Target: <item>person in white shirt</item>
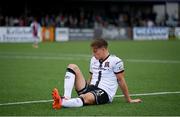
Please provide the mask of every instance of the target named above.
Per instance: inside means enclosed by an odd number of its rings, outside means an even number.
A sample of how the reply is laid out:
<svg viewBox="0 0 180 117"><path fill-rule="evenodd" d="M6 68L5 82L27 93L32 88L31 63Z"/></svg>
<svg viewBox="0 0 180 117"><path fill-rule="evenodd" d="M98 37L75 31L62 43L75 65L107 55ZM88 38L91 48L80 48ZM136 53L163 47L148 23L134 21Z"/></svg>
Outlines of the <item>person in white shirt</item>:
<svg viewBox="0 0 180 117"><path fill-rule="evenodd" d="M67 71L65 75L64 84L64 96L60 96L57 88L54 88L52 92L53 104L53 108L55 109L59 109L62 107L81 107L84 105L99 104L103 104L112 102L118 88L119 85L121 89L127 102L132 103L138 103L143 101L140 99L132 99L129 95L128 89L124 76L124 68L123 61L119 58L114 55L110 55L108 49L108 44L106 40L102 39L96 39L92 41L91 46L92 51L93 55L90 62L90 77L89 81L86 82L82 73L77 65L73 64L69 64L67 68ZM71 95L74 85L76 90L79 97L75 98L71 98Z"/></svg>
<svg viewBox="0 0 180 117"><path fill-rule="evenodd" d="M31 28L32 33L34 40L33 48L34 46L34 48L38 48L38 42L39 40L38 31L40 27L40 25L37 21L37 19L33 19L35 20L32 22L30 26Z"/></svg>

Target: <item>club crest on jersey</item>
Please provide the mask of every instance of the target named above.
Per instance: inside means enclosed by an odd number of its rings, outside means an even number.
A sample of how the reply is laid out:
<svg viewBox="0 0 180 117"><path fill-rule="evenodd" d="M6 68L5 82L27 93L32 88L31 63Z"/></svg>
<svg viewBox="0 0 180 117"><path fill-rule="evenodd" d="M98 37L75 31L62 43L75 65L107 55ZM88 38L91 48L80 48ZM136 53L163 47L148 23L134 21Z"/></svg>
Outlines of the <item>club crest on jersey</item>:
<svg viewBox="0 0 180 117"><path fill-rule="evenodd" d="M105 67L109 67L109 62L105 62L104 68Z"/></svg>

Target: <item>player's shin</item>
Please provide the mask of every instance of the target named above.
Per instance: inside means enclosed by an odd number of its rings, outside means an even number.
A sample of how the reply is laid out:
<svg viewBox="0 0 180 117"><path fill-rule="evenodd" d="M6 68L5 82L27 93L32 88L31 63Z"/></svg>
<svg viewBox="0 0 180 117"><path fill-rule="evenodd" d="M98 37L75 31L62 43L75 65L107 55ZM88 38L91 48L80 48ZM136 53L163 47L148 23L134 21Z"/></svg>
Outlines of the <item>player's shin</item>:
<svg viewBox="0 0 180 117"><path fill-rule="evenodd" d="M67 71L65 75L64 84L64 97L65 97L69 99L71 98L72 88L73 90L75 79L75 73L71 70L73 69L67 68Z"/></svg>

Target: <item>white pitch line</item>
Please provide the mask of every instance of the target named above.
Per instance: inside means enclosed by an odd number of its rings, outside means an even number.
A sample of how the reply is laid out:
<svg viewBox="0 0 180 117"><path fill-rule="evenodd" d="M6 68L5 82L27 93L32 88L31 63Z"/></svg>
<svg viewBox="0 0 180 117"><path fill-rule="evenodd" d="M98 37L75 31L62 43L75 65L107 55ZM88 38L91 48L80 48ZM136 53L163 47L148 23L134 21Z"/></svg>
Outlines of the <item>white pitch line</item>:
<svg viewBox="0 0 180 117"><path fill-rule="evenodd" d="M178 60L153 60L139 59L126 59L126 61L131 62L135 62L140 63L138 62L151 63L176 63L174 64L180 63L180 61Z"/></svg>
<svg viewBox="0 0 180 117"><path fill-rule="evenodd" d="M27 52L29 53L19 52L1 52L0 50L0 55L7 55L11 56L12 54L12 56L16 55L29 56L56 56L71 57L87 57L85 58L90 57L92 56L89 54L79 54L75 53L77 54L69 53L46 53L48 52L44 53L33 53Z"/></svg>
<svg viewBox="0 0 180 117"><path fill-rule="evenodd" d="M13 56L5 55L0 55L0 58L5 59L23 59L38 60L91 60L87 58L77 57L71 56L73 57L59 56L55 56L57 57L53 56L33 56L27 55L29 56L25 55L26 56L22 55L17 55Z"/></svg>
<svg viewBox="0 0 180 117"><path fill-rule="evenodd" d="M82 55L71 56L70 54L66 54L68 55L56 56L48 56L42 55L44 56L30 55L0 55L0 59L22 59L39 60L37 59L42 60L79 60L77 61L81 60L79 61L83 60L87 61L90 60L91 57L90 56ZM155 63L170 64L180 64L180 60L157 60L153 59L155 60L151 59L153 60L143 59L124 59L124 61L138 63Z"/></svg>
<svg viewBox="0 0 180 117"><path fill-rule="evenodd" d="M42 103L50 102L54 100L38 100L36 101L29 101L19 102L5 103L0 104L0 106L11 105L16 105L29 104Z"/></svg>
<svg viewBox="0 0 180 117"><path fill-rule="evenodd" d="M159 92L149 93L135 94L130 94L130 96L148 96L159 95L172 94L180 94L180 91L175 91L177 92ZM123 97L125 95L115 95L115 97Z"/></svg>
<svg viewBox="0 0 180 117"><path fill-rule="evenodd" d="M30 104L41 103L51 102L54 100L38 100L36 101L29 101L19 102L5 103L0 104L0 106L16 105ZM177 91L173 92L160 92L148 93L134 94L129 95L133 97L134 96L150 96L159 95L174 94L180 94L180 91ZM124 97L124 95L116 95L115 98Z"/></svg>

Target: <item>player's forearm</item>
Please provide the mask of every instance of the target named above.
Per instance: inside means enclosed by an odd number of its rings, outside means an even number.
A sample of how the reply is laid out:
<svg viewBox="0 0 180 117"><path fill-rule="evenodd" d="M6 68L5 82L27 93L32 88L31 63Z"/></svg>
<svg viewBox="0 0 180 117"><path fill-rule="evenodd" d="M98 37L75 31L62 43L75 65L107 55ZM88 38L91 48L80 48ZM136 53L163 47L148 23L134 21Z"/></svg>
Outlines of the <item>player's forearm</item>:
<svg viewBox="0 0 180 117"><path fill-rule="evenodd" d="M126 83L124 79L119 83L120 89L121 87L122 93L123 93L125 98L127 102L130 102L131 101L131 97L130 99L128 88Z"/></svg>

